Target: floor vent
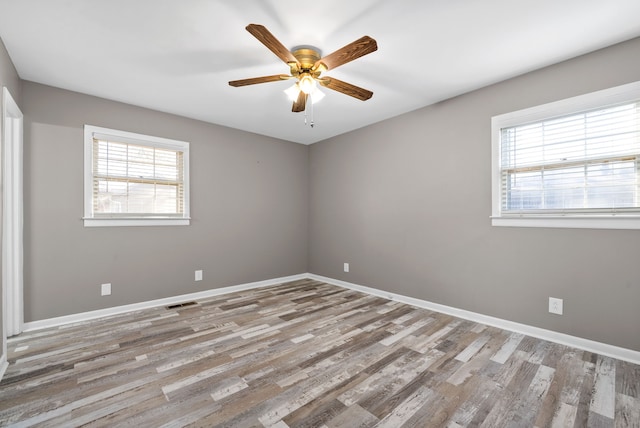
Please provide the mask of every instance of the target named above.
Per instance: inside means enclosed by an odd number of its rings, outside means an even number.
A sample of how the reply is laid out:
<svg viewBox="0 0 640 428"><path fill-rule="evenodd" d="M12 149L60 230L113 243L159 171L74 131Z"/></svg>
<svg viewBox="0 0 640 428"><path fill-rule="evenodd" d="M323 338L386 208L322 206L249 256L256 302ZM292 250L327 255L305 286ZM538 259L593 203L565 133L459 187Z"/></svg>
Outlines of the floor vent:
<svg viewBox="0 0 640 428"><path fill-rule="evenodd" d="M187 302L175 304L167 306L166 305L166 309L172 309L190 306L195 305L197 305L198 304L194 301L189 301L191 302Z"/></svg>

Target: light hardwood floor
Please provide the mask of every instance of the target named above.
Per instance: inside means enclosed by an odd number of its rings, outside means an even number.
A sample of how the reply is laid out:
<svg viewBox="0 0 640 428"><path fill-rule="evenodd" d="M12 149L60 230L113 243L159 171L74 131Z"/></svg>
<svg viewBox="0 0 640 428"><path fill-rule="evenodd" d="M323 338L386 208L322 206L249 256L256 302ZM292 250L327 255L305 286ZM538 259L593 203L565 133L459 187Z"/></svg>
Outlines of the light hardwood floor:
<svg viewBox="0 0 640 428"><path fill-rule="evenodd" d="M640 366L311 280L300 281L221 296L176 309L156 308L77 324L26 333L9 340L9 367L0 385L0 424L20 426L192 426L259 427L459 427L463 426L506 427L640 427Z"/></svg>

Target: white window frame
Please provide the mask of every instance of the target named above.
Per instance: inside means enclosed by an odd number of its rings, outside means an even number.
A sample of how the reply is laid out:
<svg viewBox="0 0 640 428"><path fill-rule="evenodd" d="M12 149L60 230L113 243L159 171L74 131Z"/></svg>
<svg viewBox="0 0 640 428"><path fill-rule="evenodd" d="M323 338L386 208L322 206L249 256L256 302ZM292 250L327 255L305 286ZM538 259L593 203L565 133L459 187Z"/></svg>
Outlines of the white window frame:
<svg viewBox="0 0 640 428"><path fill-rule="evenodd" d="M189 186L189 143L181 141L89 125L84 125L84 227L122 226L182 226L190 224L190 218L189 201L190 197ZM183 215L179 217L171 216L164 216L157 214L150 216L102 217L95 217L93 211L93 180L94 176L93 165L93 146L94 135L107 135L114 138L114 141L137 144L157 148L163 148L183 152L183 167L184 175L183 179L184 199Z"/></svg>
<svg viewBox="0 0 640 428"><path fill-rule="evenodd" d="M492 211L491 220L493 226L536 227L569 228L622 229L640 229L640 214L608 213L565 213L553 215L549 214L533 214L529 213L507 214L502 212L502 185L500 164L501 154L501 129L573 114L583 111L635 101L640 98L640 81L631 83L571 98L492 117L491 125L492 141Z"/></svg>

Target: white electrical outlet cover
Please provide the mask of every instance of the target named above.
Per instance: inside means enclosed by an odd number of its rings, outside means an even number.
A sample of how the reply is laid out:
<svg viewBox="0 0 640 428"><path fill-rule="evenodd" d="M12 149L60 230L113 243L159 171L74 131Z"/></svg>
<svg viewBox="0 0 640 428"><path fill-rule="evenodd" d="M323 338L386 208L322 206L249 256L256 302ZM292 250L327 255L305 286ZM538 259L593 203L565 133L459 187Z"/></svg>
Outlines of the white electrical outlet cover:
<svg viewBox="0 0 640 428"><path fill-rule="evenodd" d="M203 271L201 270L196 270L195 273L195 281L202 281L203 279Z"/></svg>
<svg viewBox="0 0 640 428"><path fill-rule="evenodd" d="M556 298L550 297L549 300L549 312L552 313L560 315L564 314L563 313L563 299Z"/></svg>
<svg viewBox="0 0 640 428"><path fill-rule="evenodd" d="M101 284L101 296L104 296L111 295L111 283L104 283L106 284Z"/></svg>
<svg viewBox="0 0 640 428"><path fill-rule="evenodd" d="M344 272L349 272L349 263L344 263Z"/></svg>

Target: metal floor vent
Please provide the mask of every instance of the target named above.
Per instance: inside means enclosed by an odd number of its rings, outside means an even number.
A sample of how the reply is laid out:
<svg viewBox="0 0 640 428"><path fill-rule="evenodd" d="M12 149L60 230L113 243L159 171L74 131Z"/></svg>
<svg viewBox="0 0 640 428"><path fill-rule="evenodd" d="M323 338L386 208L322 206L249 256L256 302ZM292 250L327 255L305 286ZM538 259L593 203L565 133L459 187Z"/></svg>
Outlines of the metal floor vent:
<svg viewBox="0 0 640 428"><path fill-rule="evenodd" d="M189 301L191 302L187 302L175 304L167 306L166 305L166 309L172 309L184 307L188 306L197 305L197 302L193 301Z"/></svg>

